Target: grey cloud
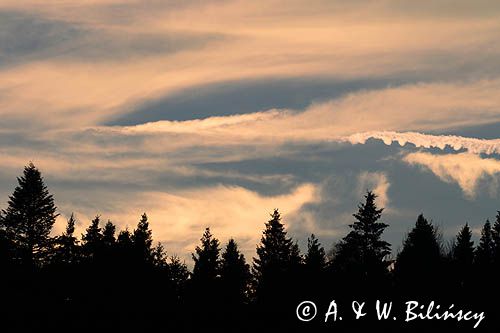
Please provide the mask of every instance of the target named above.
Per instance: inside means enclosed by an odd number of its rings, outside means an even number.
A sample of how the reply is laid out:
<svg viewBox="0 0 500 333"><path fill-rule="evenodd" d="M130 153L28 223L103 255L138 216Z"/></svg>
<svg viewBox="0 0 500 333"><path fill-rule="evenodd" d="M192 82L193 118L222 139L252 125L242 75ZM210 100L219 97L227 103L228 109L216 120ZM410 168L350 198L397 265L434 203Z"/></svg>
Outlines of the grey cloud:
<svg viewBox="0 0 500 333"><path fill-rule="evenodd" d="M18 12L5 12L0 12L0 64L3 66L15 64L22 58L28 59L32 58L37 54L49 54L53 52L53 48L72 41L73 39L84 35L82 29L67 23L49 20L40 17Z"/></svg>
<svg viewBox="0 0 500 333"><path fill-rule="evenodd" d="M318 102L325 100L339 97L345 94L367 89L378 89L410 82L411 78L402 77L398 78L387 77L371 78L362 78L351 80L344 80L333 78L304 78L231 81L190 88L157 100L147 100L132 111L118 116L106 122L105 125L133 125L162 120L186 120L216 116L223 116L255 112L272 108L303 109L310 105L312 101Z"/></svg>
<svg viewBox="0 0 500 333"><path fill-rule="evenodd" d="M12 66L23 62L56 58L60 60L100 61L115 60L161 54L169 54L189 49L195 49L212 42L219 41L229 37L218 34L182 32L182 31L163 33L121 33L86 26L82 24L65 22L19 12L8 12L2 11L0 15L0 67Z"/></svg>

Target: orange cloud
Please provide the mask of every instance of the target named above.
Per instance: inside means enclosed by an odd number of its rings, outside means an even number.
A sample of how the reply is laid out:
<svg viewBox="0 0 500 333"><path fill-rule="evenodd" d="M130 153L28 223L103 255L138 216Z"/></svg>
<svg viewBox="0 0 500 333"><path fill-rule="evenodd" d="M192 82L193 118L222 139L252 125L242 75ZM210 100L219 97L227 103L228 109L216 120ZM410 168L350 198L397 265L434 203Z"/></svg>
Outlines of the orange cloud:
<svg viewBox="0 0 500 333"><path fill-rule="evenodd" d="M256 244L259 242L261 233L269 217L269 213L275 208L279 208L284 217L284 222L287 223L287 216L295 214L303 205L317 200L317 186L306 183L283 195L265 196L241 187L220 185L203 188L196 188L167 192L145 192L134 195L125 200L122 195L119 200L109 200L114 204L107 208L82 210L82 206L74 207L70 204L66 204L64 208L67 216L73 209L81 223L77 232L83 232L88 222L97 213L102 214L103 219L110 219L122 228L134 229L142 212L146 211L149 217L155 240L164 242L169 250L177 252L184 257L191 252L197 244L199 238L205 227L210 227L216 236L222 241L226 241L232 237L237 239L246 255L253 256ZM61 219L55 230L62 230L65 220Z"/></svg>
<svg viewBox="0 0 500 333"><path fill-rule="evenodd" d="M171 3L107 0L78 3L67 1L51 1L51 5L39 6L40 0L25 2L4 1L0 8L17 10L76 25L81 28L99 32L135 36L143 34L175 34L179 32L198 34L218 34L226 38L209 41L202 47L196 49L121 58L114 57L112 48L108 56L91 60L53 56L49 58L35 56L33 60L0 71L1 115L30 120L35 119L38 125L49 124L58 128L96 125L117 115L129 112L144 101L160 97L167 97L183 89L232 80L241 81L266 78L325 77L344 79L397 76L402 73L419 73L432 78L439 72L454 73L468 64L487 73L492 59L496 59L500 53L498 38L499 21L486 15L457 16L446 20L433 19L433 11L423 5L418 15L395 11L390 2L381 4L364 3L348 5L339 2L319 1L306 5L302 2L264 1L260 2L236 1L205 3L196 2L175 6ZM470 84L440 84L388 89L383 94L366 92L347 100L333 102L332 108L350 108L349 115L338 115L339 121L357 111L358 118L388 103L395 109L388 119L393 122L407 119L401 114L425 113L439 119L435 111L470 103L488 108L498 101L498 93L493 99L488 94L489 84L499 84L494 80L475 83L476 91L470 91ZM427 112L412 106L424 92L427 103L436 105ZM62 47L61 52L78 54L80 48ZM125 8L118 13L105 6L120 4ZM459 114L467 112L456 110L455 124L459 124ZM456 86L456 93L450 93L447 86ZM479 56L476 51L479 47L483 50ZM481 86L487 89L482 97ZM442 91L447 98L440 99Z"/></svg>
<svg viewBox="0 0 500 333"><path fill-rule="evenodd" d="M474 198L479 182L489 177L494 179L493 186L497 185L496 177L500 170L500 161L495 159L487 158L482 158L475 154L465 153L441 155L435 155L423 152L409 153L402 160L412 165L419 165L432 172L443 181L450 183L457 183L464 193L467 198Z"/></svg>

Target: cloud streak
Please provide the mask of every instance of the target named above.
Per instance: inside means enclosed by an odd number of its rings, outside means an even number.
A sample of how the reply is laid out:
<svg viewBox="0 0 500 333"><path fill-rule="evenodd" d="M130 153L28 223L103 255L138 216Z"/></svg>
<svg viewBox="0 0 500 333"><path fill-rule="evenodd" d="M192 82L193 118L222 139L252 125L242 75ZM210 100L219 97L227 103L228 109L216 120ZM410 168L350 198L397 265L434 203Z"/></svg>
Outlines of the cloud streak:
<svg viewBox="0 0 500 333"><path fill-rule="evenodd" d="M462 117L473 111L479 116L491 116L491 111L498 103L498 94L491 96L491 90L499 88L495 78L500 72L496 60L500 54L498 35L500 23L489 15L492 11L471 9L471 17L458 13L446 20L433 20L435 6L417 5L412 13L406 13L390 2L377 4L361 2L348 5L342 2L318 1L306 6L300 2L269 1L248 3L241 1L186 2L132 1L94 1L77 4L65 1L55 1L49 6L40 6L38 1L22 2L5 1L0 7L7 11L22 13L44 22L43 27L49 27L46 33L41 32L44 42L33 46L29 57L12 67L0 71L1 110L9 110L2 118L12 117L10 124L23 121L55 127L95 126L106 122L118 115L130 112L148 100L168 97L185 89L230 81L241 82L258 79L330 78L343 79L407 77L410 82L445 80L471 81L479 77L491 78L473 85L444 83L389 89L382 93L375 91L349 97L353 100L335 101L333 107L344 108L346 103L358 109L360 118L375 107L388 103L393 109L387 116L389 120L404 120L400 112L428 115L430 121L441 121L436 109L448 108L456 113L451 125L460 125ZM420 109L423 94L426 98L428 111ZM6 50L17 42L7 39ZM397 130L384 125L384 130ZM45 45L54 45L49 51Z"/></svg>
<svg viewBox="0 0 500 333"><path fill-rule="evenodd" d="M383 141L386 145L390 145L395 142L402 146L407 144L411 144L421 148L438 148L442 150L448 147L456 151L459 151L464 149L473 154L484 154L489 155L496 154L500 154L500 139L483 139L473 138L451 135L432 135L415 132L404 132L402 133L390 131L382 131L380 132L373 132L357 133L345 138L346 141L355 144L365 144L370 139L375 139Z"/></svg>
<svg viewBox="0 0 500 333"><path fill-rule="evenodd" d="M403 161L411 165L417 165L429 170L443 181L451 183L457 183L463 191L465 196L472 200L476 195L477 189L481 181L489 178L494 181L490 184L490 191L496 191L496 186L498 186L498 174L500 171L500 160L481 158L476 155L468 153L451 154L443 155L435 155L423 152L409 153L403 157Z"/></svg>

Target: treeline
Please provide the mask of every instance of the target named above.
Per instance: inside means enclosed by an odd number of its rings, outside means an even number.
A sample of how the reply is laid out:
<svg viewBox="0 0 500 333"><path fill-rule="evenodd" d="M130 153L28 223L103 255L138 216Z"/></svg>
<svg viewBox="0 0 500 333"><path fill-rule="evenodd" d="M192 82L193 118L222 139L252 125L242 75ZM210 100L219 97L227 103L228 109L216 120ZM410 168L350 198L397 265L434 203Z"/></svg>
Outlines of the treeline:
<svg viewBox="0 0 500 333"><path fill-rule="evenodd" d="M352 300L371 301L381 299L397 301L410 299L433 300L485 311L495 310L494 301L499 297L496 282L500 276L500 211L493 224L488 221L484 224L478 246L473 245L471 228L465 224L452 243L446 246L438 229L421 214L405 238L401 248L395 257L391 257L391 245L381 238L388 225L381 221L383 209L376 206L376 195L369 191L354 214L350 232L326 252L314 235L309 236L306 253L301 253L296 241L288 236L278 210L274 210L265 226L253 262L248 262L233 239L222 245L207 227L192 255L194 265L191 272L179 257L167 255L161 244L154 245L147 215L143 214L134 230L118 230L111 221L104 222L96 215L81 237L75 235L75 218L72 214L62 235L53 237L51 231L58 215L53 197L49 192L38 169L31 162L18 179L18 184L0 216L0 277L2 312L1 325L19 328L60 327L131 329L147 330L158 326L186 332L197 331L202 328L250 332L263 327L330 329L334 326L353 325L360 327L375 320L370 314L362 321L325 324L322 318L308 324L298 321L295 314L296 307L302 300L313 300L324 311L333 298L349 307ZM456 324L449 323L434 324L449 328ZM490 319L487 324L496 326L496 319Z"/></svg>

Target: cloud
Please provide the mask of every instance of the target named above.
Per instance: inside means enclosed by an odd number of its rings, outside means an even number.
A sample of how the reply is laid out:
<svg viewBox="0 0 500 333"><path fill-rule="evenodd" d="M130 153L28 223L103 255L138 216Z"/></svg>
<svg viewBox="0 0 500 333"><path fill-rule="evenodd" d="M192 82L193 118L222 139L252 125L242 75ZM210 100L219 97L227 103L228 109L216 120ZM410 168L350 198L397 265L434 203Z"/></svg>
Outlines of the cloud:
<svg viewBox="0 0 500 333"><path fill-rule="evenodd" d="M471 199L475 197L477 192L478 187L481 181L490 180L490 191L496 191L496 186L498 186L498 181L497 177L500 170L500 161L492 158L483 158L474 154L466 153L439 155L434 155L430 153L422 152L417 152L408 154L403 157L403 161L411 165L417 165L429 170L443 181L450 183L457 183L460 187L466 197Z"/></svg>
<svg viewBox="0 0 500 333"><path fill-rule="evenodd" d="M442 150L449 147L457 151L464 149L471 153L478 154L486 154L488 155L500 153L500 139L490 139L492 140L463 137L452 135L432 135L415 132L406 132L402 133L390 131L383 131L379 132L374 132L356 133L344 139L353 144L365 144L368 139L377 139L382 141L387 145L391 145L394 141L403 146L409 143L417 147L428 148L438 148Z"/></svg>
<svg viewBox="0 0 500 333"><path fill-rule="evenodd" d="M291 219L290 229L303 245L309 235L313 233L320 238L326 247L343 237L349 230L348 225L354 222L352 214L357 211L357 203L362 202L367 190L373 190L377 195L377 205L384 208L384 219L395 214L397 210L389 206L390 202L388 192L390 184L387 174L382 171L368 171L364 170L354 173L343 170L336 170L336 172L330 174L321 180L318 186L318 199L303 205L300 210L295 213Z"/></svg>
<svg viewBox="0 0 500 333"><path fill-rule="evenodd" d="M65 217L74 211L81 222L78 232L83 232L91 218L97 213L101 214L104 220L110 219L120 227L132 229L136 226L141 213L145 211L149 217L154 239L163 242L169 251L177 252L181 256L188 258L188 254L193 251L205 227L210 227L212 231L223 243L232 237L236 238L244 252L250 259L254 254L255 248L259 241L264 225L269 218L269 214L275 208L279 208L283 215L284 223L288 224L288 217L294 214L305 204L318 200L316 185L305 183L298 186L288 193L272 196L264 196L239 186L216 185L203 188L195 188L166 192L143 192L130 196L126 199L120 195L108 193L108 198L100 198L113 204L108 207L91 207L81 210L87 205L76 202L63 200ZM62 226L57 226L57 230L62 230ZM64 223L63 219L58 223Z"/></svg>
<svg viewBox="0 0 500 333"><path fill-rule="evenodd" d="M218 1L96 0L81 2L58 0L0 1L2 15L0 42L4 47L0 52L0 175L9 189L21 167L31 159L42 169L64 213L75 210L84 222L99 212L121 225L134 226L142 210L150 211L156 239L166 241L170 250L185 253L197 240L206 222L223 238L234 228L247 249L253 249L268 212L276 205L283 209L292 230L317 231L325 237L338 237L345 229L362 190L369 186L379 193L379 202L396 211L397 196L387 196L398 185L379 163L372 168L355 163L358 150L349 143L364 143L371 137L387 142L412 143L419 147L466 149L471 153L498 154L498 141L450 136L430 136L419 132L452 132L459 128L500 122L499 9L498 4L438 1L401 6L397 1L364 2L326 1ZM454 162L460 155L445 157L407 154L406 162L427 168L448 182L458 183L470 198L483 178L496 175L496 161L471 155ZM307 96L306 101L282 110L278 104L240 110L238 95L245 95L249 82L266 82L269 94L283 94L286 101L297 98L296 93L280 92L273 86L297 81L378 82L358 89L314 88L324 92ZM217 95L225 84L244 87L234 92L234 99L224 100L225 111L217 110L210 98L200 99L199 105L204 111L194 116L190 110L163 110L158 122L147 122L139 113L134 126L109 126L118 118L135 114L154 100L170 100L174 96L197 96L201 90ZM332 159L351 173L329 168ZM354 149L352 154L339 155L337 162L337 149ZM262 206L262 218L257 221L252 218ZM183 117L169 117L176 112L187 112ZM317 191L326 199L317 201ZM255 172L259 162L266 166ZM276 161L288 165L277 168ZM299 219L287 215L295 211ZM184 235L180 242L175 232Z"/></svg>
<svg viewBox="0 0 500 333"><path fill-rule="evenodd" d="M377 204L379 207L383 207L387 209L389 203L388 190L390 186L388 179L386 174L382 172L369 172L365 171L358 175L358 193L360 198L365 194L367 190L373 191L377 196Z"/></svg>
<svg viewBox="0 0 500 333"><path fill-rule="evenodd" d="M498 150L498 142L493 140L470 139L453 136L432 136L411 132L403 134L393 132L410 130L436 131L483 124L500 121L500 80L490 80L456 84L442 83L410 85L351 94L345 97L322 103L314 103L304 110L271 110L246 114L214 117L183 121L160 121L130 126L91 126L78 129L61 131L57 133L100 142L116 137L132 139L136 137L143 149L148 142L148 138L165 143L155 147L168 151L173 147L260 144L274 145L286 142L340 142L363 143L370 137L382 139L386 141L411 142L417 145L443 147L447 144L476 151L492 153Z"/></svg>
<svg viewBox="0 0 500 333"><path fill-rule="evenodd" d="M340 80L405 77L412 82L443 80L450 81L474 81L476 85L450 83L388 89L384 92L365 93L332 103L331 107L342 109L347 108L359 112L359 120L388 103L387 121L369 116L367 120L384 125L384 130L395 130L391 125L398 120L407 123L401 112L412 115L408 121L412 123L413 114L420 115L420 127L431 127L422 119L443 123L451 119L453 125L461 125L461 117L469 118L473 111L476 117L490 116L498 101L498 94L491 95L492 90L498 91L498 84L494 79L500 72L497 61L500 51L497 34L500 23L485 11L473 10L470 18L459 11L446 20L433 20L433 6L415 6L410 14L393 9L392 2L376 4L360 2L349 5L319 1L306 5L300 2L266 1L249 3L242 1L189 2L182 4L176 1L93 1L80 4L64 1L53 1L53 5L40 6L38 1L21 2L5 1L0 7L7 11L13 11L57 24L39 32L46 42L35 45L34 54L45 54L42 58L30 57L10 68L0 71L1 108L3 120L11 123L33 122L38 126L67 127L94 126L131 112L152 99L166 98L186 89L226 82L245 82L258 79L333 78ZM446 109L445 117L440 117L436 110ZM40 26L35 24L26 28L31 32ZM68 43L61 43L67 35L72 37ZM81 55L68 58L67 53ZM46 45L52 45L47 55ZM338 115L342 124L347 121ZM185 36L177 39L171 36Z"/></svg>

